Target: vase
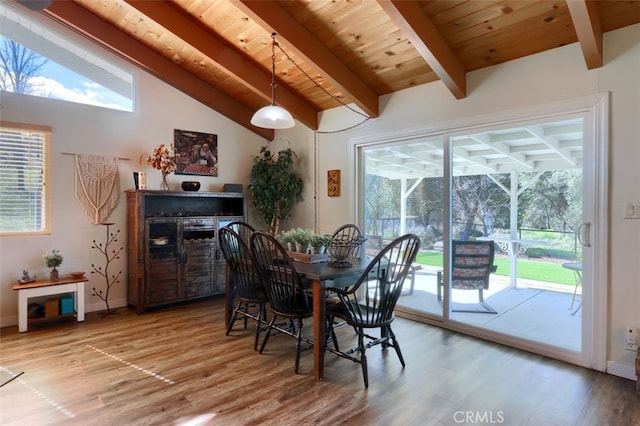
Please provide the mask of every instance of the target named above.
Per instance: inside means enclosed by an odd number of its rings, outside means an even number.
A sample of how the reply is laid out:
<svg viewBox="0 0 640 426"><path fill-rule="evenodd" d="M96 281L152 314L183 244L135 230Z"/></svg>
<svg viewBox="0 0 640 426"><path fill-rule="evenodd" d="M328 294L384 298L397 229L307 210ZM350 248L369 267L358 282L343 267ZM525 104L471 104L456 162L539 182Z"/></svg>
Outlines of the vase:
<svg viewBox="0 0 640 426"><path fill-rule="evenodd" d="M59 278L59 271L58 271L55 266L50 272L50 280L53 281L57 281Z"/></svg>
<svg viewBox="0 0 640 426"><path fill-rule="evenodd" d="M160 189L166 191L170 190L169 189L169 186L167 181L167 177L168 173L163 172L162 175L162 180Z"/></svg>

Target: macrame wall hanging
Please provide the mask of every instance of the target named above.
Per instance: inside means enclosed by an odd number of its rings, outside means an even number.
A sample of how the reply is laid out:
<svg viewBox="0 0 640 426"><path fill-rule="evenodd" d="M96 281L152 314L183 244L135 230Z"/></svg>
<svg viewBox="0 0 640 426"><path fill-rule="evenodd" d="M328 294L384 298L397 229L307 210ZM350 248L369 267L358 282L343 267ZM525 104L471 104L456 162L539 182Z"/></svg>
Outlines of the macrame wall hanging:
<svg viewBox="0 0 640 426"><path fill-rule="evenodd" d="M89 219L92 224L98 224L104 222L108 217L111 212L117 205L120 193L118 167L118 158L85 154L74 154L75 162L75 196L83 210L84 213Z"/></svg>

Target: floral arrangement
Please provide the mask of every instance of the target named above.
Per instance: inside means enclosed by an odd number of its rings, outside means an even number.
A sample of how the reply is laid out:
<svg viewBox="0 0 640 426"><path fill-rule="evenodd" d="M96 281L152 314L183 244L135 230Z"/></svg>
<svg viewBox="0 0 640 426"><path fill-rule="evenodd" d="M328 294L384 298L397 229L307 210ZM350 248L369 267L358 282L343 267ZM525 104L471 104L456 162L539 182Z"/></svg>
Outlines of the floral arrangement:
<svg viewBox="0 0 640 426"><path fill-rule="evenodd" d="M63 261L63 257L57 249L53 249L50 253L47 253L42 256L44 260L47 267L50 268L55 268L61 265L62 261Z"/></svg>
<svg viewBox="0 0 640 426"><path fill-rule="evenodd" d="M153 150L152 154L147 156L146 160L147 164L151 165L155 170L161 170L163 174L170 173L176 170L177 166L176 159L176 155L174 151L173 147L162 144Z"/></svg>

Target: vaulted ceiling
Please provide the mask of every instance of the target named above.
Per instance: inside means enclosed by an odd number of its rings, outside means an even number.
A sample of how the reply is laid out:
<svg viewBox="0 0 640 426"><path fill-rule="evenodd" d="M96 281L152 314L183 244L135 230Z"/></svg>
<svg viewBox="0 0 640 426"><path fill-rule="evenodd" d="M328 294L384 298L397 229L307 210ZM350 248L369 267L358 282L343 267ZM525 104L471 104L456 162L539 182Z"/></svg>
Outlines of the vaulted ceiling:
<svg viewBox="0 0 640 426"><path fill-rule="evenodd" d="M255 111L271 102L272 32L277 33L277 40L283 51L276 50L276 103L285 108L300 122L312 129L318 129L318 112L342 105L353 105L370 118L380 115L380 95L440 80L457 100L472 95L465 84L468 72L577 42L582 49L585 69L603 67L602 33L640 22L640 1L621 1L551 0L543 1L511 0L351 0L288 0L284 1L196 0L155 1L137 0L55 0L40 12L63 23L243 126L268 139L273 139L274 131L251 126L250 119Z"/></svg>

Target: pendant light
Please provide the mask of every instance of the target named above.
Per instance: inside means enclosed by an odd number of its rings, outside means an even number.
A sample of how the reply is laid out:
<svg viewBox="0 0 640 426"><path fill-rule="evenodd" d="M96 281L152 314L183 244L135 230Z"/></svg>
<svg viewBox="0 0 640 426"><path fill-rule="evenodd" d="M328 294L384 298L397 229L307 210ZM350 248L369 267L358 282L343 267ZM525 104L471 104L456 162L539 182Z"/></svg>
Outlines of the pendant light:
<svg viewBox="0 0 640 426"><path fill-rule="evenodd" d="M274 129L284 129L293 127L295 124L294 120L291 114L285 109L275 105L275 90L276 86L275 75L275 48L277 44L276 39L276 33L272 33L272 77L271 84L272 100L270 105L260 108L253 116L250 122L255 126L263 128Z"/></svg>

